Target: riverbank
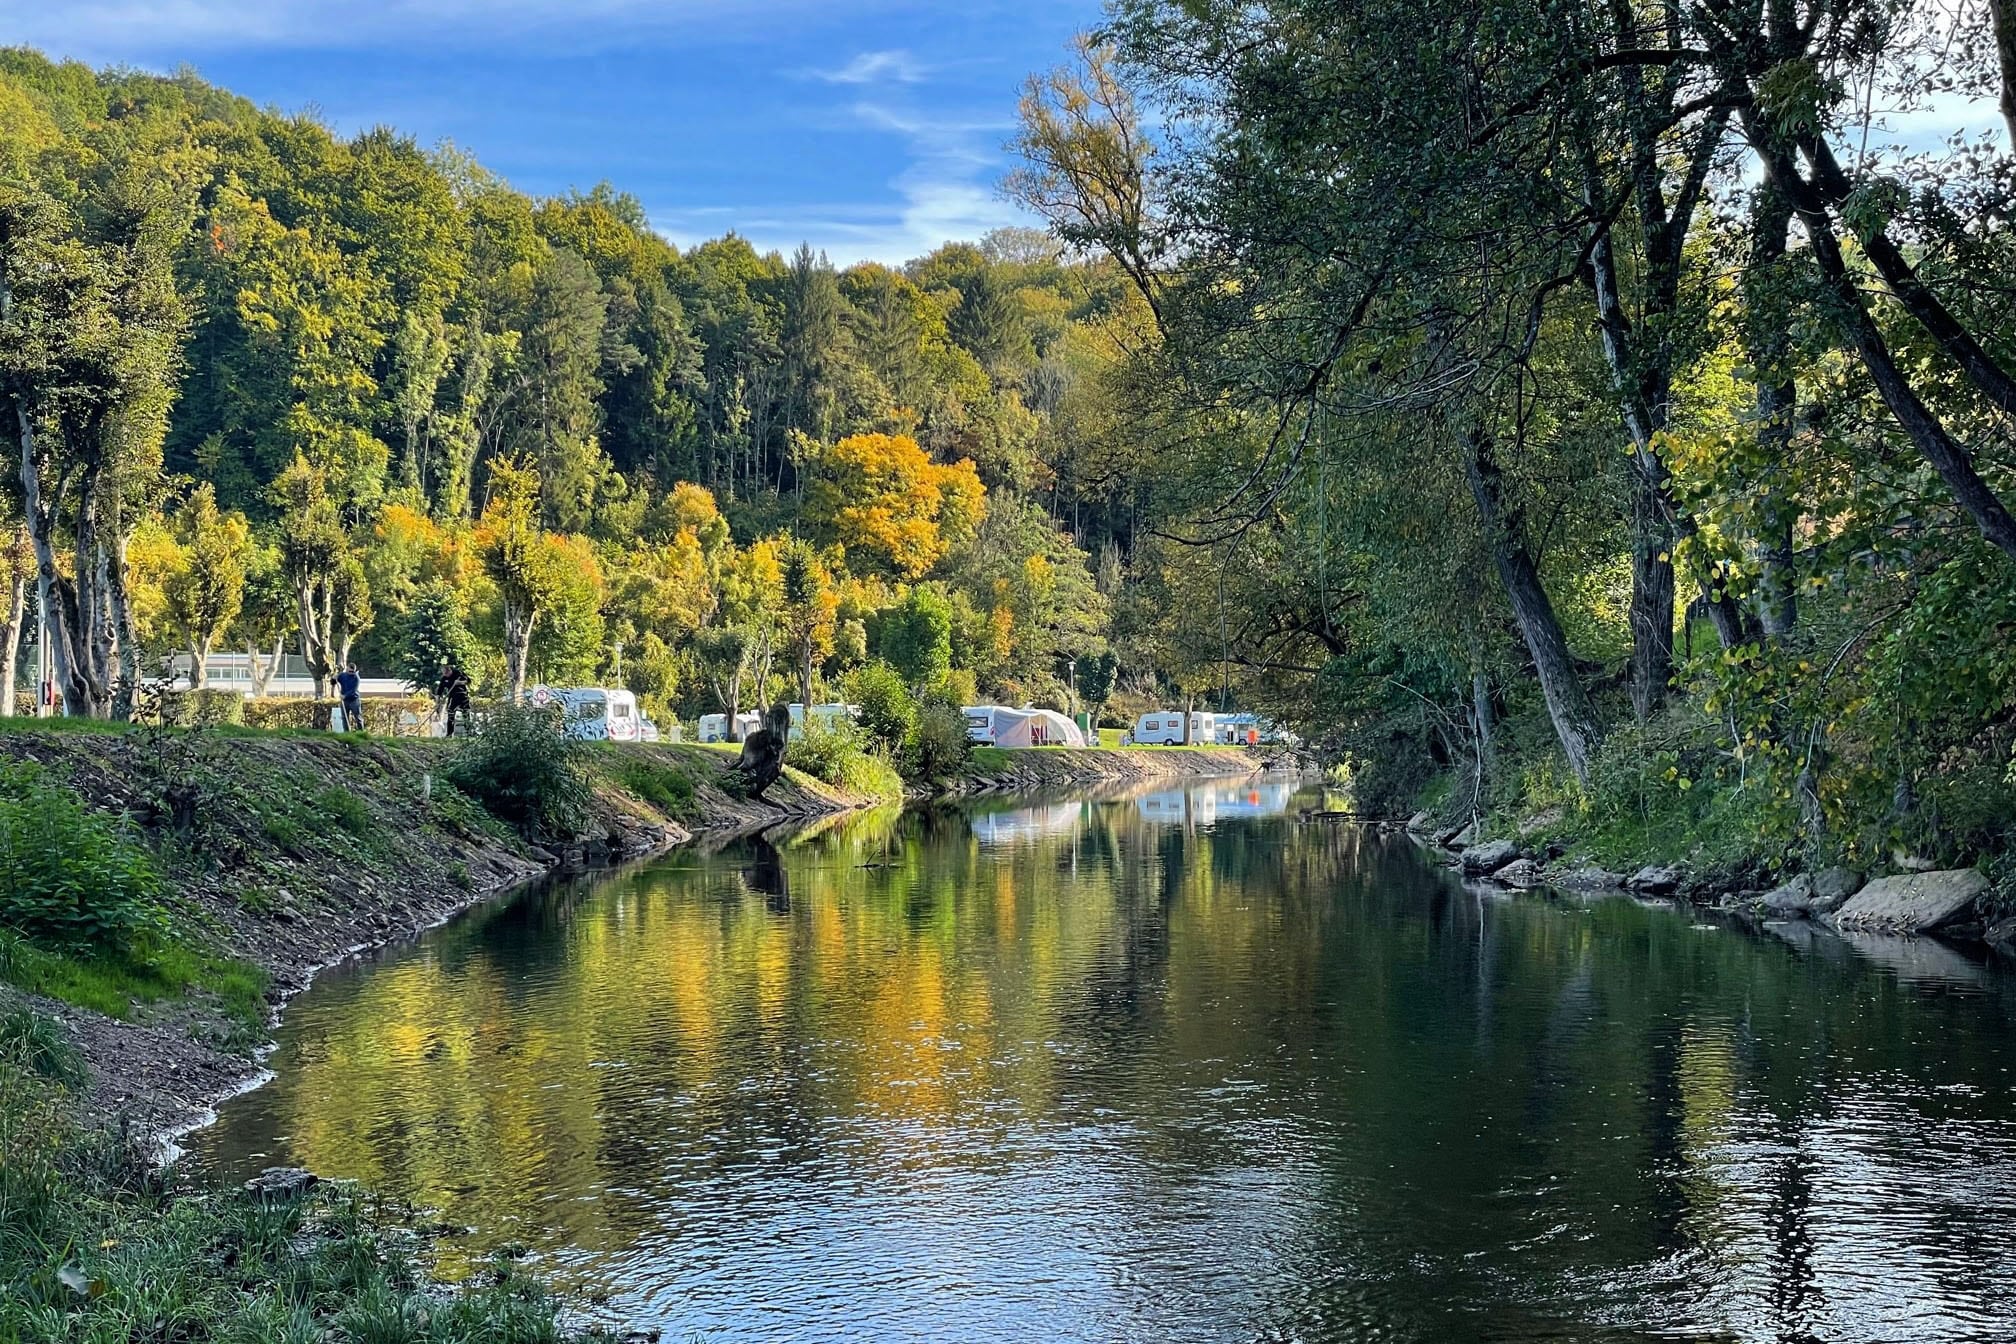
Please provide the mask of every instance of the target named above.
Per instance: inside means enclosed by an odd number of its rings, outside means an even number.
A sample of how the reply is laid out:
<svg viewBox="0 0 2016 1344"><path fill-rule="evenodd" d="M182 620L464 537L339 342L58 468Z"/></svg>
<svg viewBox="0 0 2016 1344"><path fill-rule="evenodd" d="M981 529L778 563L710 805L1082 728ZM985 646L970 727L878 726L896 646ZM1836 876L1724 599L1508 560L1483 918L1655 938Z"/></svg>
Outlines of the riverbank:
<svg viewBox="0 0 2016 1344"><path fill-rule="evenodd" d="M1838 864L1811 871L1703 866L1681 861L1648 862L1627 870L1606 868L1551 834L1562 825L1559 815L1539 815L1509 834L1496 834L1476 821L1460 827L1441 825L1423 811L1400 827L1417 842L1438 852L1444 865L1459 870L1467 880L1515 890L1546 888L1583 892L1618 891L1732 913L1761 922L1809 921L1845 933L1931 936L1956 942L1984 943L2004 955L2016 955L2016 921L1996 883L1978 867L1940 868L1930 861L1899 854L1872 872Z"/></svg>
<svg viewBox="0 0 2016 1344"><path fill-rule="evenodd" d="M258 732L166 732L65 724L0 728L0 769L29 772L45 786L73 791L90 814L117 819L159 872L168 937L200 954L179 959L197 972L159 976L30 949L1 969L79 1052L91 1079L79 1098L85 1116L140 1136L170 1136L207 1116L209 1106L259 1078L256 1050L282 1006L326 965L438 924L478 901L560 869L632 859L681 843L694 831L742 828L848 810L866 801L789 770L761 804L738 799L722 786L732 755L690 745L604 747L589 754L590 820L568 844L530 845L441 780L453 743Z"/></svg>
<svg viewBox="0 0 2016 1344"><path fill-rule="evenodd" d="M1259 753L1243 749L1207 747L1165 748L1076 748L1062 747L1020 750L977 747L961 776L944 791L953 797L1005 792L1032 792L1091 785L1140 783L1195 778L1244 777L1268 768L1269 761Z"/></svg>

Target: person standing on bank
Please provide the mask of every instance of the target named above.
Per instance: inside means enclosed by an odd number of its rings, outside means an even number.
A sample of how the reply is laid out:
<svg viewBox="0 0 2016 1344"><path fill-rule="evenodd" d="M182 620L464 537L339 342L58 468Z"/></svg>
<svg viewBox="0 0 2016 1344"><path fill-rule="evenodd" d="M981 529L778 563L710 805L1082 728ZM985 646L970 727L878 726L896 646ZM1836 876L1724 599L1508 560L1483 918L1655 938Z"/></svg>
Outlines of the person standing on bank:
<svg viewBox="0 0 2016 1344"><path fill-rule="evenodd" d="M352 732L363 732L365 728L361 704L361 678L354 664L345 667L338 677L337 681L345 729Z"/></svg>
<svg viewBox="0 0 2016 1344"><path fill-rule="evenodd" d="M439 693L446 706L446 736L453 737L458 715L466 732L469 726L470 706L470 685L468 677L456 663L450 662L444 666L439 683Z"/></svg>

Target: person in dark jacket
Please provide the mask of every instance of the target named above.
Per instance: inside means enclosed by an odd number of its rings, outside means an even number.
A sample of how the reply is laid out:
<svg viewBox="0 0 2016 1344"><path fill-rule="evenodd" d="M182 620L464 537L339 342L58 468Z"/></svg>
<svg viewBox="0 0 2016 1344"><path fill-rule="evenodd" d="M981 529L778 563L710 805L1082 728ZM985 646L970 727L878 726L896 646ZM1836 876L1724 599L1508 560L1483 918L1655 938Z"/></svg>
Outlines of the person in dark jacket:
<svg viewBox="0 0 2016 1344"><path fill-rule="evenodd" d="M365 728L361 704L361 678L354 664L345 667L336 680L346 730L352 732L364 732Z"/></svg>
<svg viewBox="0 0 2016 1344"><path fill-rule="evenodd" d="M468 730L471 704L470 683L466 673L453 661L444 666L437 691L446 707L446 736L454 736L458 715L465 731Z"/></svg>

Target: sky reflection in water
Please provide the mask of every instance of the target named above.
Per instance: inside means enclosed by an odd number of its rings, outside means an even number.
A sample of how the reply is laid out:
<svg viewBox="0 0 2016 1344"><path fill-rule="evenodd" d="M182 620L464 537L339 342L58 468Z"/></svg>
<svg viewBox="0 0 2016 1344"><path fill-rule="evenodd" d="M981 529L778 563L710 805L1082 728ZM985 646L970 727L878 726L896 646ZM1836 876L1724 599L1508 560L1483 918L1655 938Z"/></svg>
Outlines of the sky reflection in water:
<svg viewBox="0 0 2016 1344"><path fill-rule="evenodd" d="M1837 939L1796 926L1758 937L1622 898L1574 901L1468 893L1405 844L1296 816L1292 785L1269 779L1123 797L865 817L780 843L744 842L493 908L367 965L332 972L288 1012L272 1085L234 1103L191 1147L229 1175L287 1161L370 1182L477 1229L446 1249L451 1272L515 1242L622 1320L715 1339L2007 1341L2016 1332L2016 1108L2007 977L1939 944Z"/></svg>

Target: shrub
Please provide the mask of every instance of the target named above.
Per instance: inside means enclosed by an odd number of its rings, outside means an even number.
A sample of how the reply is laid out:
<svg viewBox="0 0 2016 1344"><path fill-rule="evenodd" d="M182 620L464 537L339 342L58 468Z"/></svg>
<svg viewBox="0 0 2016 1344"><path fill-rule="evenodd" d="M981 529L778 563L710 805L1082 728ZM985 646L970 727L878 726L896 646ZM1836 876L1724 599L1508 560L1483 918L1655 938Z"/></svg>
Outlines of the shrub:
<svg viewBox="0 0 2016 1344"><path fill-rule="evenodd" d="M239 725L245 722L245 698L236 691L212 688L164 692L159 699L159 720L168 726L192 728L208 728Z"/></svg>
<svg viewBox="0 0 2016 1344"><path fill-rule="evenodd" d="M903 769L906 777L917 781L938 782L954 778L964 769L971 757L972 747L964 715L957 709L947 705L935 705L923 709L918 715L903 754Z"/></svg>
<svg viewBox="0 0 2016 1344"><path fill-rule="evenodd" d="M918 706L899 672L886 661L876 660L854 671L849 678L849 695L860 708L859 726L870 740L893 752L901 749L910 737L918 715Z"/></svg>
<svg viewBox="0 0 2016 1344"><path fill-rule="evenodd" d="M269 730L326 728L329 724L331 711L338 707L337 701L286 697L263 697L246 701L242 708L242 720L247 726Z"/></svg>
<svg viewBox="0 0 2016 1344"><path fill-rule="evenodd" d="M830 729L809 725L790 745L785 756L787 763L831 785L859 795L886 798L900 796L903 788L901 775L886 755L869 750L860 729L846 726Z"/></svg>
<svg viewBox="0 0 2016 1344"><path fill-rule="evenodd" d="M165 920L158 901L163 886L147 853L129 834L122 823L89 810L75 790L48 782L34 765L16 765L0 770L0 923L40 941L92 952L126 954L164 931Z"/></svg>
<svg viewBox="0 0 2016 1344"><path fill-rule="evenodd" d="M339 786L333 786L319 793L314 801L314 809L341 829L360 838L370 835L375 829L375 820L367 805L352 792Z"/></svg>
<svg viewBox="0 0 2016 1344"><path fill-rule="evenodd" d="M449 782L527 838L567 838L579 833L588 820L591 793L586 770L587 744L567 736L558 710L509 706L496 709L485 718L481 731L455 753L443 773Z"/></svg>

